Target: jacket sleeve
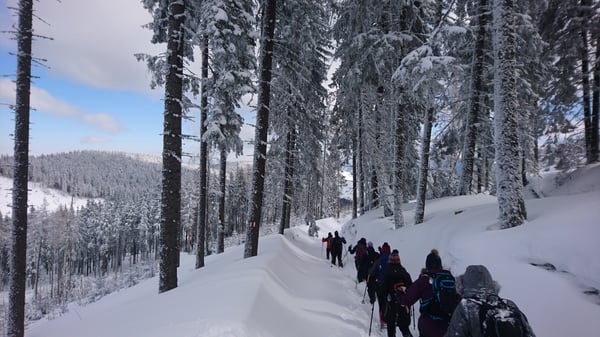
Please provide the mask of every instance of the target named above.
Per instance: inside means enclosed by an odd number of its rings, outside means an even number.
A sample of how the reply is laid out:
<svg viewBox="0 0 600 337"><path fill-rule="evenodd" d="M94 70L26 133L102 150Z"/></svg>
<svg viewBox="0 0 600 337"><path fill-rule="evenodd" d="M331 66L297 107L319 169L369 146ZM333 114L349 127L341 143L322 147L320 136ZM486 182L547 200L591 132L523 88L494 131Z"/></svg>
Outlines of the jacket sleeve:
<svg viewBox="0 0 600 337"><path fill-rule="evenodd" d="M427 284L429 280L428 281L428 276L421 276L410 286L408 288L406 292L401 301L401 304L405 306L411 306L418 301L421 296L423 289Z"/></svg>
<svg viewBox="0 0 600 337"><path fill-rule="evenodd" d="M459 303L454 312L451 319L446 333L443 337L467 337L474 335L469 332L468 313L466 307L466 300Z"/></svg>

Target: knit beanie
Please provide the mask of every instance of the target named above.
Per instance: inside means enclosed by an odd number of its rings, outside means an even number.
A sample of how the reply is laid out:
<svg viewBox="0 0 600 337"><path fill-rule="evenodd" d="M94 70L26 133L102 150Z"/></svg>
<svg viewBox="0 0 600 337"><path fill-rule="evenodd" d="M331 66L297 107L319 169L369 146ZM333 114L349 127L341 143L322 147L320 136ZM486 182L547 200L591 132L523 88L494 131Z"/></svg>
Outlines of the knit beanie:
<svg viewBox="0 0 600 337"><path fill-rule="evenodd" d="M373 247L373 243L374 242L370 241L367 243L367 247L373 248L371 247Z"/></svg>
<svg viewBox="0 0 600 337"><path fill-rule="evenodd" d="M442 262L439 253L436 249L432 249L430 254L427 255L426 262L426 268L429 269L441 269L442 267Z"/></svg>
<svg viewBox="0 0 600 337"><path fill-rule="evenodd" d="M388 262L390 264L399 264L401 263L400 258L397 252L394 251L389 257Z"/></svg>

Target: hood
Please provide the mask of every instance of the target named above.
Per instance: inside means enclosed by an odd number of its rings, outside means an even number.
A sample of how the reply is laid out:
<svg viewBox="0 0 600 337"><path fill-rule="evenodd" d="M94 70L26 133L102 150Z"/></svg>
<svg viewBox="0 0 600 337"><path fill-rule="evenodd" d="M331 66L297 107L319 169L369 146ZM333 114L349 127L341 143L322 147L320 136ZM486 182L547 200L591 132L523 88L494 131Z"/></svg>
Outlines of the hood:
<svg viewBox="0 0 600 337"><path fill-rule="evenodd" d="M459 281L460 285L459 288L462 288L462 293L463 297L474 297L480 294L498 294L500 288L497 282L493 280L491 274L485 266L481 265L472 265L467 267L465 274L461 276Z"/></svg>

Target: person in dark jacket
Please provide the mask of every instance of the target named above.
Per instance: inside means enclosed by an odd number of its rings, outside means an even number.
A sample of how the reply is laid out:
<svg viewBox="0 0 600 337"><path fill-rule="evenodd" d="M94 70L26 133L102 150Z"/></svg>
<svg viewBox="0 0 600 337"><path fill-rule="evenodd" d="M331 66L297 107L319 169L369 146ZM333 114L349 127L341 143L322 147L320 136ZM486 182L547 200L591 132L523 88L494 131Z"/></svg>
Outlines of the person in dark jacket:
<svg viewBox="0 0 600 337"><path fill-rule="evenodd" d="M366 279L367 275L367 271L361 271L360 262L365 254L367 249L367 242L364 237L357 241L357 244L353 247L351 244L348 248L349 253L354 255L355 266L357 271L357 282L359 283Z"/></svg>
<svg viewBox="0 0 600 337"><path fill-rule="evenodd" d="M391 249L388 243L385 241L381 247L379 258L375 261L369 271L369 282L367 283L369 295L372 302L370 303L374 303L374 298L373 294L376 293L378 303L380 324L382 327L385 323L383 312L384 313L386 305L386 295L381 286L386 269L387 270L389 255L390 257Z"/></svg>
<svg viewBox="0 0 600 337"><path fill-rule="evenodd" d="M346 241L344 237L340 237L337 230L336 232L335 230L331 245L332 261L332 265L336 265L336 259L339 267L343 267L342 256L343 248L343 244L346 244Z"/></svg>
<svg viewBox="0 0 600 337"><path fill-rule="evenodd" d="M360 266L366 270L365 274L367 283L367 290L369 295L370 303L373 304L376 299L375 291L376 293L376 282L375 277L371 277L369 272L377 260L381 255L373 248L373 244L370 240L367 244L367 251L365 255L361 261Z"/></svg>
<svg viewBox="0 0 600 337"><path fill-rule="evenodd" d="M486 301L490 296L497 296L501 287L492 278L491 274L485 266L479 265L472 265L467 267L465 274L457 277L457 291L462 295L462 299L453 314L447 331L445 337L482 337L480 314L481 303ZM514 307L519 316L520 324L525 330L525 335L529 337L535 337L535 336L525 316L512 301L507 300L509 306Z"/></svg>
<svg viewBox="0 0 600 337"><path fill-rule="evenodd" d="M408 288L406 293L401 302L402 305L409 307L411 306L419 300L424 301L431 299L433 295L433 291L431 281L431 276L440 271L445 271L442 267L441 259L437 250L433 249L426 259L426 268L422 270L421 274L417 280ZM448 327L449 321L436 319L425 313L422 312L418 320L418 328L420 337L443 337Z"/></svg>
<svg viewBox="0 0 600 337"><path fill-rule="evenodd" d="M410 307L402 306L401 299L406 290L412 283L410 275L401 264L400 258L395 248L390 255L388 261L388 266L383 277L383 281L381 286L386 296L387 303L384 316L387 324L387 331L388 337L396 337L396 326L398 326L401 332L403 337L412 337L409 327L410 325Z"/></svg>
<svg viewBox="0 0 600 337"><path fill-rule="evenodd" d="M333 237L331 232L329 232L327 237L322 238L322 242L326 243L326 255L328 261L330 259L331 245ZM321 253L322 255L322 252Z"/></svg>

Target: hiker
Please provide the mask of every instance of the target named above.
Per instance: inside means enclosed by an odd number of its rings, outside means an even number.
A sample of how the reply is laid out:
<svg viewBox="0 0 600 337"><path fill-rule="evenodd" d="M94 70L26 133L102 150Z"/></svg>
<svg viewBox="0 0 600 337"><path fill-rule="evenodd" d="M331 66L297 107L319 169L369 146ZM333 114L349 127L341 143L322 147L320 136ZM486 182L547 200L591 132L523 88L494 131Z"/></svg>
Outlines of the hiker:
<svg viewBox="0 0 600 337"><path fill-rule="evenodd" d="M405 294L407 288L413 283L410 275L401 264L398 250L394 249L390 255L388 261L388 267L384 274L381 286L382 290L386 295L387 304L384 316L387 324L387 333L388 337L396 337L396 326L398 326L401 332L403 337L412 337L409 327L410 325L410 307L401 305L402 298Z"/></svg>
<svg viewBox="0 0 600 337"><path fill-rule="evenodd" d="M514 336L535 337L526 317L518 308L514 302L500 298L498 295L500 288L497 282L493 280L491 274L484 265L471 265L466 268L465 274L457 277L457 290L463 298L455 310L445 336L450 337L485 337L484 329L496 326L498 331L508 331L506 335ZM496 315L491 314L495 310L502 313L502 320L498 321L491 319Z"/></svg>
<svg viewBox="0 0 600 337"><path fill-rule="evenodd" d="M367 244L367 248L365 253L359 262L359 272L363 279L368 281L369 271L373 265L380 255L373 247L373 244L370 240Z"/></svg>
<svg viewBox="0 0 600 337"><path fill-rule="evenodd" d="M332 266L336 264L336 259L337 259L339 267L343 267L342 257L343 245L347 243L344 237L340 237L337 230L336 232L335 230L331 245L332 262Z"/></svg>
<svg viewBox="0 0 600 337"><path fill-rule="evenodd" d="M361 272L360 267L360 262L365 254L367 249L367 242L364 237L357 241L357 245L353 247L351 244L348 248L349 253L354 255L355 266L357 271L357 282L359 283L366 279L367 274L368 270Z"/></svg>
<svg viewBox="0 0 600 337"><path fill-rule="evenodd" d="M416 301L420 300L420 316L418 320L418 328L420 337L443 337L447 330L451 315L458 302L459 297L456 293L455 282L454 278L449 271L442 268L442 263L439 253L436 249L432 249L426 260L426 267L422 271L418 279L407 289L406 293L401 302L404 306L411 307ZM449 289L443 288L444 293L437 293L434 298L434 283L438 284L440 290L439 283L448 283L452 286ZM435 282L443 279L447 282ZM438 295L442 300L437 301Z"/></svg>
<svg viewBox="0 0 600 337"><path fill-rule="evenodd" d="M389 257L391 253L391 249L388 243L384 242L382 246L379 248L380 252L379 258L374 263L369 271L369 281L367 284L369 295L372 304L374 302L375 294L377 295L377 299L379 311L380 328L385 325L384 315L383 314L386 308L386 295L381 285L383 281L383 277L387 269Z"/></svg>
<svg viewBox="0 0 600 337"><path fill-rule="evenodd" d="M329 232L327 237L323 237L322 240L322 242L326 243L326 255L328 261L330 259L331 245L333 237L331 232ZM322 254L322 250L321 253ZM320 256L322 257L322 255Z"/></svg>
<svg viewBox="0 0 600 337"><path fill-rule="evenodd" d="M379 259L380 255L373 247L373 244L370 240L367 244L367 250L360 263L361 269L366 271L364 273L366 281L366 289L368 292L371 305L375 302L376 296L376 277L371 277L369 272L377 260Z"/></svg>

